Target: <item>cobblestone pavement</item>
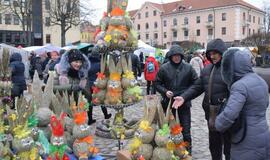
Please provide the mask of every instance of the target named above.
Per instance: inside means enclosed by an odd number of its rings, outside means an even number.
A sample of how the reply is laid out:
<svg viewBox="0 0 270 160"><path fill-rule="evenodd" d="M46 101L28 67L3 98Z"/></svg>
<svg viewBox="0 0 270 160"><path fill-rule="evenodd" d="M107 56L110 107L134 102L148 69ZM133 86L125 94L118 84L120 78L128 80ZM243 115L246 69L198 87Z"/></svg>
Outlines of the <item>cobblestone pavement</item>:
<svg viewBox="0 0 270 160"><path fill-rule="evenodd" d="M191 111L192 113L192 127L193 149L193 160L211 160L210 155L208 147L208 131L204 117L204 112L202 109L201 104L203 96L203 95L199 97L192 101L193 106ZM95 136L95 142L96 146L100 149L100 154L106 158L106 160L115 160L116 153L118 149L118 141L115 140L102 138ZM140 106L136 107L131 106L127 109L125 109L125 117L132 118L139 118L141 117L140 113L142 113L143 108L141 104ZM100 107L95 107L94 110L94 118L98 119L97 120L97 121L101 121L103 119L103 115L101 111ZM268 124L270 124L270 109L268 109L267 114ZM125 140L123 143L124 146L126 146L128 140ZM114 113L114 111L110 109L109 110L110 113ZM95 125L92 126L95 127Z"/></svg>

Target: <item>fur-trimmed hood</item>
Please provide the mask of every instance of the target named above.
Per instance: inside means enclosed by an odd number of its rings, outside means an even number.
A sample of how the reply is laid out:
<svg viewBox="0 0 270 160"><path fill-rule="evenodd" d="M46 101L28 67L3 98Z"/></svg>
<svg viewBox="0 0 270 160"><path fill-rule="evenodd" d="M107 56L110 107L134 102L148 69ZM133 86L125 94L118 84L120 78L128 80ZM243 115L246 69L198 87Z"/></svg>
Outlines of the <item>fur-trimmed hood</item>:
<svg viewBox="0 0 270 160"><path fill-rule="evenodd" d="M230 86L236 81L240 79L246 75L246 74L251 73L253 72L252 67L251 59L247 51L241 51L238 49L232 49L227 51L224 54L221 65L221 71L222 77L225 83L229 86Z"/></svg>
<svg viewBox="0 0 270 160"><path fill-rule="evenodd" d="M60 61L59 65L59 69L58 71L60 75L65 75L69 76L67 74L69 70L71 67L71 65L70 65L68 56L69 52L67 52L63 54ZM88 70L89 70L91 66L90 62L87 57L87 56L82 53L82 54L84 58L84 60L80 70L79 71L79 78L81 79L88 78Z"/></svg>

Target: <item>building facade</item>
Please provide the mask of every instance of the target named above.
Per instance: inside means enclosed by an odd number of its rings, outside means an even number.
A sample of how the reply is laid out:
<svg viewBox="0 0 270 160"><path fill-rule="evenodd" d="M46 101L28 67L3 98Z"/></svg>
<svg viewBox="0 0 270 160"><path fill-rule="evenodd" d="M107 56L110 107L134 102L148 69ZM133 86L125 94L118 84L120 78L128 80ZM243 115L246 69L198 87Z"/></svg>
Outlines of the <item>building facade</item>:
<svg viewBox="0 0 270 160"><path fill-rule="evenodd" d="M95 26L88 22L84 22L86 23L81 24L81 34L80 41L86 43L95 43L94 37L96 30L96 26Z"/></svg>
<svg viewBox="0 0 270 160"><path fill-rule="evenodd" d="M134 22L134 26L137 30L139 35L139 39L153 46L158 45L164 46L164 48L170 47L173 42L191 41L195 41L204 46L211 40L217 38L221 38L230 46L239 44L241 40L255 33L262 32L264 24L264 17L265 13L261 10L241 0L229 0L225 1L215 0L204 0L203 2L199 0L183 0L170 3L160 4L149 2L144 3L139 10L131 11L130 14Z"/></svg>
<svg viewBox="0 0 270 160"><path fill-rule="evenodd" d="M60 26L52 25L50 23L49 15L48 0L33 0L31 10L32 14L31 15L32 22L31 23L31 32L29 33L31 36L31 45L35 45L37 46L41 45L50 44L61 46L61 33ZM0 0L1 4L0 5L0 43L4 43L9 44L15 46L21 45L22 46L27 46L28 44L24 38L25 34L22 28L21 22L15 14L10 10L8 6L13 4L13 0ZM69 30L67 31L66 36L66 44L70 43L75 42L80 40L80 26L74 26Z"/></svg>

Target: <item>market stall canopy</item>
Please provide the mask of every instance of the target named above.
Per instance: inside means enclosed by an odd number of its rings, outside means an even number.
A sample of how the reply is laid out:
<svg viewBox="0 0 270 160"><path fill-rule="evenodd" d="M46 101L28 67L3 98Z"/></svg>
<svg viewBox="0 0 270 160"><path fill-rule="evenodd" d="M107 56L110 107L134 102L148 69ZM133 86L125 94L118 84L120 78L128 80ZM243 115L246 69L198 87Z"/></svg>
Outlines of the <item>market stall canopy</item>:
<svg viewBox="0 0 270 160"><path fill-rule="evenodd" d="M153 47L140 40L138 42L138 49L135 51L134 52L135 55L139 56L141 52L143 53L144 57L147 56L154 54L155 54L156 50L157 49Z"/></svg>
<svg viewBox="0 0 270 160"><path fill-rule="evenodd" d="M86 54L88 53L89 49L89 48L93 48L94 46L94 44L88 43L77 43L79 44L74 44L68 45L64 47L62 47L62 49L67 50L74 49L78 49L82 52Z"/></svg>
<svg viewBox="0 0 270 160"><path fill-rule="evenodd" d="M40 46L34 46L23 48L23 50L25 50L29 52L34 52L38 55L45 54L48 52L57 51L58 53L61 49L61 47L55 46L51 44L46 44L48 45Z"/></svg>

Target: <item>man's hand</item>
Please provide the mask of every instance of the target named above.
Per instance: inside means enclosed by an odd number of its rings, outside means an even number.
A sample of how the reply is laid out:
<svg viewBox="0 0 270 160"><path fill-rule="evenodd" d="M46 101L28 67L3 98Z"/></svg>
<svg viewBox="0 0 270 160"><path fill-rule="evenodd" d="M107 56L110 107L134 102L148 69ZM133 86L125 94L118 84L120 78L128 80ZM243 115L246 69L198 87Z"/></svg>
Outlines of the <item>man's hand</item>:
<svg viewBox="0 0 270 160"><path fill-rule="evenodd" d="M168 98L172 98L174 94L173 93L172 91L168 91L167 90L166 95Z"/></svg>
<svg viewBox="0 0 270 160"><path fill-rule="evenodd" d="M211 118L210 118L208 122L208 126L210 131L216 131L215 124L215 119Z"/></svg>
<svg viewBox="0 0 270 160"><path fill-rule="evenodd" d="M183 97L179 96L178 96L174 98L174 102L172 106L173 108L177 109L177 108L182 106L183 105L185 101Z"/></svg>

